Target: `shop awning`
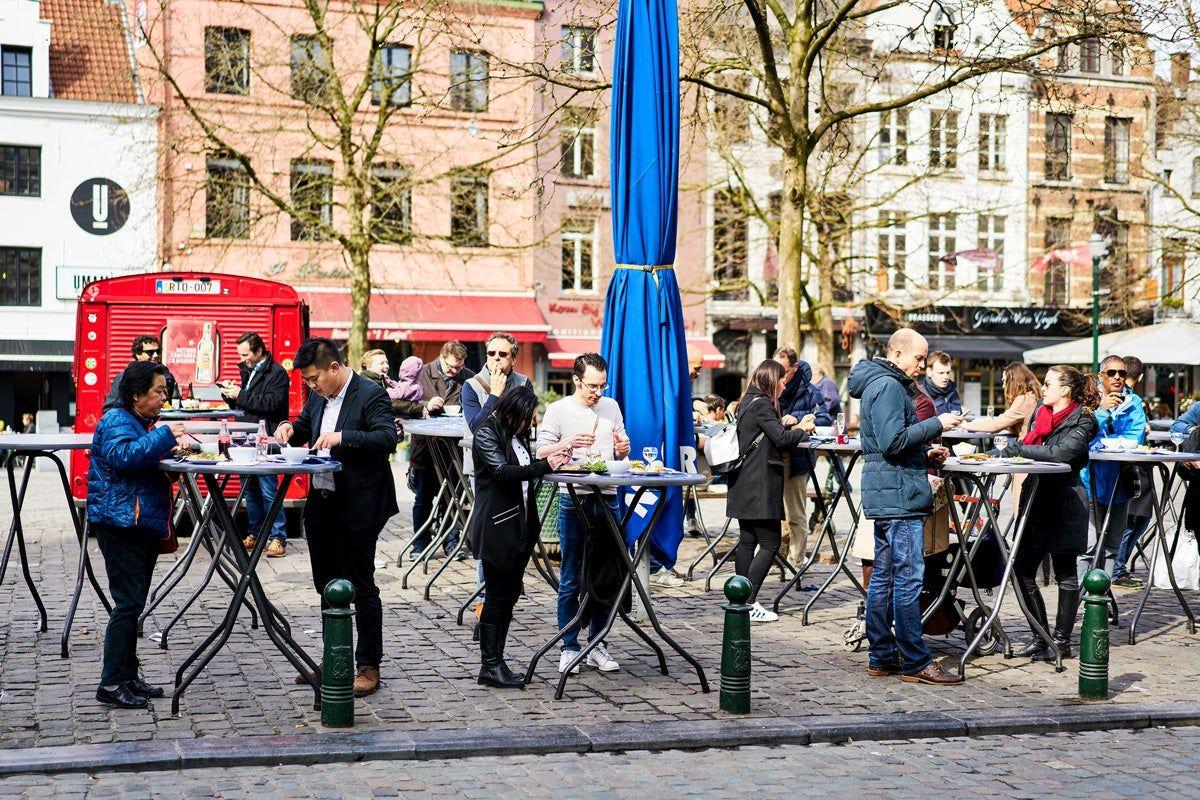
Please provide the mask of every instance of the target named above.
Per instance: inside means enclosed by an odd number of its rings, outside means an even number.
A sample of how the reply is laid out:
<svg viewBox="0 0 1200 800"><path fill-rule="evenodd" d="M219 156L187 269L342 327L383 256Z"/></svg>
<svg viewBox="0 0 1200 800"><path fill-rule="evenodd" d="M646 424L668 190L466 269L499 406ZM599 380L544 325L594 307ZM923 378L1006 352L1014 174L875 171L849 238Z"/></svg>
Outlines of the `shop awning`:
<svg viewBox="0 0 1200 800"><path fill-rule="evenodd" d="M7 371L32 372L68 372L72 369L73 351L73 341L25 340L0 340L0 368Z"/></svg>
<svg viewBox="0 0 1200 800"><path fill-rule="evenodd" d="M550 366L554 368L569 369L578 355L588 352L600 352L600 337L561 337L551 336L546 341L546 346L549 353ZM704 367L721 367L725 362L725 356L708 340L701 338L689 338L685 341L689 347L694 347L704 353Z"/></svg>
<svg viewBox="0 0 1200 800"><path fill-rule="evenodd" d="M1200 325L1189 320L1170 320L1160 323L1099 335L1098 352L1100 359L1112 353L1137 357L1147 364L1166 365L1200 365ZM1032 364L1090 364L1092 359L1092 341L1090 337L1051 342L1039 340L1025 354L1025 360ZM1051 350L1048 345L1061 344Z"/></svg>
<svg viewBox="0 0 1200 800"><path fill-rule="evenodd" d="M1030 337L1008 336L966 335L926 335L930 352L938 350L946 352L954 359L1003 360L1024 361L1024 352L1034 348L1059 344L1073 339L1061 337ZM891 333L881 333L874 336L882 344L886 342Z"/></svg>
<svg viewBox="0 0 1200 800"><path fill-rule="evenodd" d="M372 340L442 341L449 339L479 340L491 333L500 330L510 332L519 342L545 342L550 328L532 296L509 294L431 294L412 292L375 292L370 299L369 335ZM311 335L341 339L348 338L351 317L349 293L343 290L309 291L300 292L309 306Z"/></svg>

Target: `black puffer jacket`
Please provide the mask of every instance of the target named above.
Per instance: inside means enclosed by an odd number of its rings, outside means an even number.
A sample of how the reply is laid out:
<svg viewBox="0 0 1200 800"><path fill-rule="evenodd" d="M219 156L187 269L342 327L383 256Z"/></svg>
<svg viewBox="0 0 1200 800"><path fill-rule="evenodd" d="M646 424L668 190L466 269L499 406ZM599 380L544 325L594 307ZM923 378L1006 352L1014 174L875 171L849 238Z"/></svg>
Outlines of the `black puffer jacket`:
<svg viewBox="0 0 1200 800"><path fill-rule="evenodd" d="M1086 490L1080 478L1080 472L1088 463L1089 446L1097 431L1095 415L1081 406L1056 427L1042 445L1026 445L1014 440L999 454L1006 457L1021 456L1043 462L1058 462L1070 465L1072 472L1038 476L1036 492L1022 491L1021 503L1028 508L1027 540L1038 540L1048 552L1080 554L1087 548L1089 509ZM1030 429L1040 408L1040 404L1030 420Z"/></svg>

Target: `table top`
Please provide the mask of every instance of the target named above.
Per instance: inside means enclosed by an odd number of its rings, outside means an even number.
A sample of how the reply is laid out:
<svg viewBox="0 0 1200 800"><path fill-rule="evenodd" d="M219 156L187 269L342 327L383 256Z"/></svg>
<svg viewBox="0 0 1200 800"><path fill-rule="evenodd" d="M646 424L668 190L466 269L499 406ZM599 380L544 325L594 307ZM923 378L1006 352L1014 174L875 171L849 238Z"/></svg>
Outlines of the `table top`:
<svg viewBox="0 0 1200 800"><path fill-rule="evenodd" d="M1152 430L1167 431L1174 424L1175 420L1171 419L1166 420L1150 420L1149 425Z"/></svg>
<svg viewBox="0 0 1200 800"><path fill-rule="evenodd" d="M66 450L82 450L91 448L93 434L55 433L34 433L32 434L10 434L0 435L0 449L16 452Z"/></svg>
<svg viewBox="0 0 1200 800"><path fill-rule="evenodd" d="M342 469L339 461L324 461L318 464L290 464L281 460L277 461L273 460L243 464L226 461L214 464L204 464L170 458L159 462L160 471L194 474L252 476L314 474L336 472Z"/></svg>
<svg viewBox="0 0 1200 800"><path fill-rule="evenodd" d="M219 421L183 420L187 433L198 434L215 435L219 434L221 425ZM258 427L258 423L230 421L226 423L227 430L232 434L255 433ZM166 425L178 420L161 419L156 423L156 427Z"/></svg>
<svg viewBox="0 0 1200 800"><path fill-rule="evenodd" d="M823 452L846 453L857 453L862 451L861 440L857 438L852 438L845 444L838 444L832 440L826 440L822 439L805 441L795 446L799 448L806 448Z"/></svg>
<svg viewBox="0 0 1200 800"><path fill-rule="evenodd" d="M1155 442L1159 443L1171 441L1171 433L1168 431L1152 431L1148 432L1146 438L1148 442Z"/></svg>
<svg viewBox="0 0 1200 800"><path fill-rule="evenodd" d="M1108 451L1102 450L1089 453L1089 459L1094 461L1138 463L1172 463L1194 461L1200 461L1200 453L1140 451Z"/></svg>
<svg viewBox="0 0 1200 800"><path fill-rule="evenodd" d="M994 433L975 431L971 431L959 429L943 431L940 436L945 439L974 440L980 440L993 438L998 434Z"/></svg>
<svg viewBox="0 0 1200 800"><path fill-rule="evenodd" d="M631 487L652 487L691 486L703 484L708 480L706 476L695 473L674 473L654 475L625 473L624 475L568 474L553 472L545 476L544 480L560 484L571 484L604 488Z"/></svg>
<svg viewBox="0 0 1200 800"><path fill-rule="evenodd" d="M236 409L227 409L225 410L173 410L160 412L159 419L169 421L237 419L244 415L243 411Z"/></svg>
<svg viewBox="0 0 1200 800"><path fill-rule="evenodd" d="M946 472L959 473L988 474L1056 474L1067 473L1071 471L1071 467L1065 463L1053 462L1033 462L1021 464L1007 464L1001 459L997 458L982 462L962 461L956 458L952 458L947 460L941 469Z"/></svg>
<svg viewBox="0 0 1200 800"><path fill-rule="evenodd" d="M434 437L461 439L467 432L467 427L464 417L460 416L441 416L418 419L407 419L401 421L406 434Z"/></svg>

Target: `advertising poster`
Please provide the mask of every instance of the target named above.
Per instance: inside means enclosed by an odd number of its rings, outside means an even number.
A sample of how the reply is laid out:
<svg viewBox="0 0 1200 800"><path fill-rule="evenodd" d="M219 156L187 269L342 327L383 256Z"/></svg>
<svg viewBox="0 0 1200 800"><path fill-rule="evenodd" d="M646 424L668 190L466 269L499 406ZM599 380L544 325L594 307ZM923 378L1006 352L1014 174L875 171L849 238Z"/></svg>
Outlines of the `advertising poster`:
<svg viewBox="0 0 1200 800"><path fill-rule="evenodd" d="M191 386L212 386L216 382L220 361L220 335L214 320L179 319L168 319L162 333L163 363L169 369L181 388Z"/></svg>

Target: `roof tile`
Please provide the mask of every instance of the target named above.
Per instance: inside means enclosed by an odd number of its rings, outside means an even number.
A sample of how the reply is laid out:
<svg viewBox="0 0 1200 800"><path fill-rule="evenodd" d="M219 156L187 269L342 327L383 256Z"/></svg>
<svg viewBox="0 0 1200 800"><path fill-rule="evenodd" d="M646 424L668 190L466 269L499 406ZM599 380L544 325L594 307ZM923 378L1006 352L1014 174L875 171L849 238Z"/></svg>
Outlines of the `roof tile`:
<svg viewBox="0 0 1200 800"><path fill-rule="evenodd" d="M53 96L57 98L91 101L132 103L138 101L134 75L126 36L120 15L125 12L123 7L108 0L40 0L41 17L51 21L50 74Z"/></svg>

